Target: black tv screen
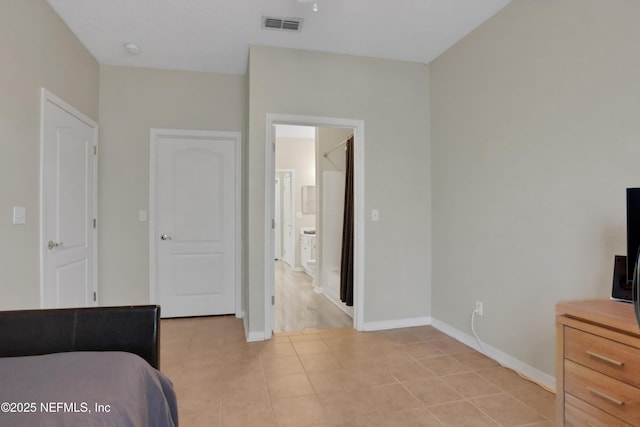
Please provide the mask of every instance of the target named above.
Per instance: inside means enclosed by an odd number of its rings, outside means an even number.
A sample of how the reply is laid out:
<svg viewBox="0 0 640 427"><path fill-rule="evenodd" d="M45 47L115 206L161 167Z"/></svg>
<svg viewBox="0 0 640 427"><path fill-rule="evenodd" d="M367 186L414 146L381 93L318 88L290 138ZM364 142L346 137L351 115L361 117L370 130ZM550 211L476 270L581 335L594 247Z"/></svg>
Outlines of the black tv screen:
<svg viewBox="0 0 640 427"><path fill-rule="evenodd" d="M627 198L627 246L626 279L630 286L632 282L635 268L638 257L638 251L640 247L640 188L628 188L626 192Z"/></svg>

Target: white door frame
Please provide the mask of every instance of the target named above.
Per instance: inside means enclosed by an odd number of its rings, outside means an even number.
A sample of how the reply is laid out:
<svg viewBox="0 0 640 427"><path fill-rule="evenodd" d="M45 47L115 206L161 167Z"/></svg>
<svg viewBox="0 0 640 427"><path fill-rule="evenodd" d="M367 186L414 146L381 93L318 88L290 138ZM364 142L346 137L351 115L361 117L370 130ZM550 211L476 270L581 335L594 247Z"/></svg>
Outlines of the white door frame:
<svg viewBox="0 0 640 427"><path fill-rule="evenodd" d="M364 270L365 214L364 161L364 121L360 120L311 116L306 116L268 113L266 117L265 160L265 245L264 249L265 255L264 261L265 287L264 291L265 299L265 339L271 338L273 330L274 318L274 309L273 304L275 272L274 255L274 234L272 226L274 215L274 188L273 183L275 179L275 125L294 125L316 127L343 128L350 128L354 130L354 227L355 231L354 242L354 327L358 330L363 330L364 324Z"/></svg>
<svg viewBox="0 0 640 427"><path fill-rule="evenodd" d="M158 255L157 246L159 242L159 234L157 222L157 189L158 155L158 142L161 137L182 137L187 136L194 137L230 139L234 140L236 163L236 186L234 195L236 214L241 216L241 190L242 186L241 177L241 132L235 132L150 128L149 197L149 213L148 217L149 231L149 298L150 304L158 304L158 294L157 259ZM236 253L235 280L234 286L235 292L235 317L243 317L242 304L241 273L242 260L241 255L242 248L241 231L241 225L242 221L238 220L235 224L234 232Z"/></svg>
<svg viewBox="0 0 640 427"><path fill-rule="evenodd" d="M44 270L45 268L45 259L48 249L45 244L47 237L45 203L46 194L44 192L44 165L45 161L44 156L44 109L45 103L50 102L86 124L93 129L93 143L96 155L93 156L93 206L94 218L97 222L98 215L97 208L97 194L98 188L97 179L98 173L97 168L98 124L88 117L63 100L44 88L41 89L40 145L40 207L39 211L40 239L40 307L45 308L44 294L45 280ZM92 230L93 234L93 245L92 250L93 264L92 285L92 289L94 294L93 301L94 306L98 306L98 268L97 245L97 228L95 225Z"/></svg>

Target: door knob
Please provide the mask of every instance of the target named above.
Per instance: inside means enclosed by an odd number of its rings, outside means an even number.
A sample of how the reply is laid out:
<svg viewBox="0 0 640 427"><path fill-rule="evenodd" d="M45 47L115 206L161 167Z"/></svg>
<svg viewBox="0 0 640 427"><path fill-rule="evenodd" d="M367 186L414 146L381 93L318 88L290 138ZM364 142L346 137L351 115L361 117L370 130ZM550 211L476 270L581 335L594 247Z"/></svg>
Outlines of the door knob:
<svg viewBox="0 0 640 427"><path fill-rule="evenodd" d="M64 243L62 242L54 242L51 240L49 240L47 245L50 250L56 247L63 247L64 245Z"/></svg>
<svg viewBox="0 0 640 427"><path fill-rule="evenodd" d="M162 240L170 240L172 239L171 236L166 235L168 234L162 234L161 237Z"/></svg>

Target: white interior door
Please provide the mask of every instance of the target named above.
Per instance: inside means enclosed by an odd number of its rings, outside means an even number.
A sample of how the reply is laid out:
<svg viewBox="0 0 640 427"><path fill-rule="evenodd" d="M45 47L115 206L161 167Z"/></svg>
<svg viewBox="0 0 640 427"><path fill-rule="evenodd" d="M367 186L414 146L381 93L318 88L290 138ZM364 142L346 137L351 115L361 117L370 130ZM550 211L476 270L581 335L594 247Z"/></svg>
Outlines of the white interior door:
<svg viewBox="0 0 640 427"><path fill-rule="evenodd" d="M97 124L51 93L42 89L41 177L42 193L41 208L41 304L43 308L81 307L95 305L97 284L96 265L96 168Z"/></svg>
<svg viewBox="0 0 640 427"><path fill-rule="evenodd" d="M237 249L239 245L236 232L239 219L237 163L239 156L239 134L231 133L175 131L168 134L156 134L152 139L156 149L155 193L156 199L154 239L157 257L157 281L158 299L164 317L174 317L228 314L236 312Z"/></svg>
<svg viewBox="0 0 640 427"><path fill-rule="evenodd" d="M276 261L282 258L282 228L281 207L280 186L281 186L279 177L276 177L275 182L275 213L274 217L275 225L275 246L274 257Z"/></svg>
<svg viewBox="0 0 640 427"><path fill-rule="evenodd" d="M283 203L282 212L283 246L283 259L291 268L295 267L295 245L294 241L295 225L293 215L293 207L295 206L293 197L294 193L292 190L293 184L292 172L284 172L282 182L282 195Z"/></svg>

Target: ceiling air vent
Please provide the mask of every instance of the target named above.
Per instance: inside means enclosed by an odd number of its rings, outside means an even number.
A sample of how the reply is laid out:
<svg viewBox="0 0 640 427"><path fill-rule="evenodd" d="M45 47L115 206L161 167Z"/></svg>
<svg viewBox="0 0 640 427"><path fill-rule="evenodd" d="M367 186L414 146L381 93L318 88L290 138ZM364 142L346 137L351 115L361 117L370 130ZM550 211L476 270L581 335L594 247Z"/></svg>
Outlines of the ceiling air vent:
<svg viewBox="0 0 640 427"><path fill-rule="evenodd" d="M294 31L300 31L301 25L303 20L300 18L283 18L267 17L263 17L262 22L263 28L276 29Z"/></svg>

